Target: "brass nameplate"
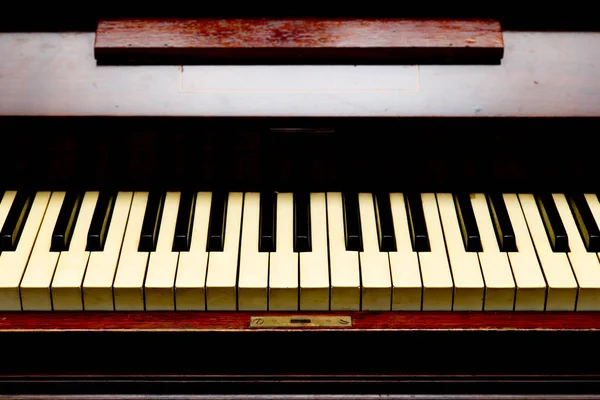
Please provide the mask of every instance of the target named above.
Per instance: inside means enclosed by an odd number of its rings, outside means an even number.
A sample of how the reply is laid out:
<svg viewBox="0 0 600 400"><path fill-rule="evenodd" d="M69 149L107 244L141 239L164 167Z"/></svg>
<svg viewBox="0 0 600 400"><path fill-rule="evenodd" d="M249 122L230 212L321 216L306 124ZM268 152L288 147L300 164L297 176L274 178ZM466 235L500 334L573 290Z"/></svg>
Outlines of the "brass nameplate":
<svg viewBox="0 0 600 400"><path fill-rule="evenodd" d="M349 316L313 316L309 315L305 316L301 315L295 316L261 316L251 317L250 322L250 328L285 328L308 327L352 327L352 318Z"/></svg>

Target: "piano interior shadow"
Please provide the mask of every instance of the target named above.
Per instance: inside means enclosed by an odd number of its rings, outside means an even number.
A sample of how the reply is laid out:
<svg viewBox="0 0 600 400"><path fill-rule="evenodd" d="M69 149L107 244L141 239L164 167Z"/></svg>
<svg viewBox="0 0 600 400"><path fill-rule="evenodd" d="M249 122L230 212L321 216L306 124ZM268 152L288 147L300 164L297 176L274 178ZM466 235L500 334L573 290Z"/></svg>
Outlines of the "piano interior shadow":
<svg viewBox="0 0 600 400"><path fill-rule="evenodd" d="M86 117L52 118L17 117L5 119L5 127L22 132L3 144L4 164L12 166L2 181L6 189L33 188L37 190L95 189L112 188L118 190L211 190L250 191L265 188L282 191L312 190L397 191L481 191L498 190L506 192L542 190L567 191L597 190L597 165L594 147L587 145L587 132L597 129L598 121L594 119L560 118L507 119L500 118L456 119L386 118L236 118ZM564 136L549 135L550 130L564 132ZM271 128L296 128L289 131Z"/></svg>

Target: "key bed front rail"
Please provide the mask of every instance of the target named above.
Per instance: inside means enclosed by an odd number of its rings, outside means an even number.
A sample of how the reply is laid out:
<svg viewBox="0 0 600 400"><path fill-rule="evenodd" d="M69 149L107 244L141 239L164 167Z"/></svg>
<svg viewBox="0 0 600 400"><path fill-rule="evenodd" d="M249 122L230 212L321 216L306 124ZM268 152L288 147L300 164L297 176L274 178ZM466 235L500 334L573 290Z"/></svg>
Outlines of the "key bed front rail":
<svg viewBox="0 0 600 400"><path fill-rule="evenodd" d="M275 312L267 311L245 312L205 312L183 311L147 312L80 311L76 312L0 312L0 332L37 332L52 331L75 332L79 331L92 332L165 332L284 331L390 331L394 332L403 331L600 331L600 312L460 312L454 311L426 312L368 312L364 311L356 312ZM301 319L297 325L290 324L277 327L263 327L252 324L252 318L275 317ZM350 318L351 323L344 325L327 325L315 326L309 323L301 323L305 318L336 318Z"/></svg>
<svg viewBox="0 0 600 400"><path fill-rule="evenodd" d="M240 312L18 312L0 314L0 338L6 345L6 362L0 364L0 398L82 398L89 399L122 398L177 399L182 398L319 399L325 394L327 399L368 398L375 394L396 398L441 399L594 398L600 391L600 367L593 360L600 356L597 344L600 320L595 312L517 312L358 312L272 313L268 315L290 318L352 318L352 324L344 327L302 327L262 328L250 327L252 317L264 317L266 313Z"/></svg>

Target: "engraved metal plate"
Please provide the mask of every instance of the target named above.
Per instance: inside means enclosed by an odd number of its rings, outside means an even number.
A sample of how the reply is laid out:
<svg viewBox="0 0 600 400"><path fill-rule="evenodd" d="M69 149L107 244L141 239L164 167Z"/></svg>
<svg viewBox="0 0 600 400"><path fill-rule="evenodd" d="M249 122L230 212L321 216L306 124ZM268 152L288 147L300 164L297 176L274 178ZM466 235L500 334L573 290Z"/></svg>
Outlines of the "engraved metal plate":
<svg viewBox="0 0 600 400"><path fill-rule="evenodd" d="M296 315L292 316L256 316L250 318L250 328L291 328L314 327L352 327L352 318L349 316L327 316Z"/></svg>

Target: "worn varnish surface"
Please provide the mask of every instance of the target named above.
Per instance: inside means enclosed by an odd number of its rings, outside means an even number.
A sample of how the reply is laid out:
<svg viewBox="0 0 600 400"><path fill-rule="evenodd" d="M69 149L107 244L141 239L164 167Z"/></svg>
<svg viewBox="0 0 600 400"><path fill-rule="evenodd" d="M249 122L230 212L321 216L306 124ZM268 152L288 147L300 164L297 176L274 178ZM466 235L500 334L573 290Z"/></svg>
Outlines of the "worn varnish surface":
<svg viewBox="0 0 600 400"><path fill-rule="evenodd" d="M0 331L46 331L50 330L69 331L236 331L244 330L253 331L289 330L304 331L338 330L345 331L460 331L467 330L478 331L482 330L499 331L513 330L518 331L547 330L562 331L600 330L600 314L592 312L559 312L555 313L527 312L351 312L312 313L308 312L285 313L263 312L15 312L13 313L0 313ZM266 315L296 316L301 315L350 316L353 322L351 327L328 328L316 327L282 328L250 328L250 316L260 317Z"/></svg>
<svg viewBox="0 0 600 400"><path fill-rule="evenodd" d="M323 91L313 77L304 77L304 72L317 66L231 66L185 66L183 74L178 66L149 66L123 67L97 66L93 56L94 35L90 33L0 33L0 115L193 116L298 116L457 117L513 116L518 117L553 116L600 116L600 33L540 33L504 32L505 54L501 65L424 65L409 67L411 71L394 71L394 75L409 74L410 85L388 87L385 91L372 87L372 72L361 74L361 66L323 66L319 68L334 69L340 83L355 77L356 86ZM262 90L258 87L247 90L232 82L245 80L250 74L259 75L281 90ZM378 66L382 73L394 67ZM196 74L188 75L195 68Z"/></svg>
<svg viewBox="0 0 600 400"><path fill-rule="evenodd" d="M300 19L136 19L100 20L96 31L95 56L99 63L158 63L207 62L217 58L227 63L247 59L250 63L265 59L283 61L301 60L342 61L355 63L408 60L419 62L437 60L483 62L490 63L499 62L503 54L503 42L501 24L496 20L392 19L326 19L304 18Z"/></svg>

